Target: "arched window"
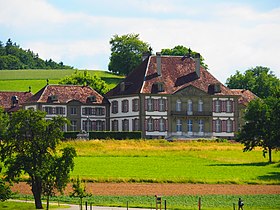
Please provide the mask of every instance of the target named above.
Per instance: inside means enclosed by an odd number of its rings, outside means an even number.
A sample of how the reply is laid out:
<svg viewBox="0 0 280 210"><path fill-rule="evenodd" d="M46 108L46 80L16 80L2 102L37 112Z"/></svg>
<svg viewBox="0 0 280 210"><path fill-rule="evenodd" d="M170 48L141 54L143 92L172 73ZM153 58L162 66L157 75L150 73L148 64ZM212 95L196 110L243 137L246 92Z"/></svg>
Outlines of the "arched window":
<svg viewBox="0 0 280 210"><path fill-rule="evenodd" d="M180 99L177 99L176 104L176 111L178 111L178 112L182 110L182 104Z"/></svg>
<svg viewBox="0 0 280 210"><path fill-rule="evenodd" d="M187 110L188 115L192 115L193 111L193 105L192 100L189 99L188 101Z"/></svg>
<svg viewBox="0 0 280 210"><path fill-rule="evenodd" d="M203 103L202 99L199 99L198 104L198 112L202 112L203 110Z"/></svg>
<svg viewBox="0 0 280 210"><path fill-rule="evenodd" d="M193 121L189 119L187 121L187 126L188 132L193 132Z"/></svg>

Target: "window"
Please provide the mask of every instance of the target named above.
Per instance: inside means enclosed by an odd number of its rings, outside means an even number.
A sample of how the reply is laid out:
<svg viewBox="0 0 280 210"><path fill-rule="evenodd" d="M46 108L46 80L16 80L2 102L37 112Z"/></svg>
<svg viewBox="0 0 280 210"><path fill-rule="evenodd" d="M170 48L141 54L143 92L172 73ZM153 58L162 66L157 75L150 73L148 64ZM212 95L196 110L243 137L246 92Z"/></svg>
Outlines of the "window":
<svg viewBox="0 0 280 210"><path fill-rule="evenodd" d="M192 100L188 100L187 111L188 115L192 115L193 107Z"/></svg>
<svg viewBox="0 0 280 210"><path fill-rule="evenodd" d="M134 110L131 110L136 112L139 111L139 99L133 99L132 102L132 109Z"/></svg>
<svg viewBox="0 0 280 210"><path fill-rule="evenodd" d="M188 132L193 132L193 121L189 119L188 121L187 119L187 128Z"/></svg>
<svg viewBox="0 0 280 210"><path fill-rule="evenodd" d="M118 120L113 120L112 123L112 131L118 131L119 130L118 127Z"/></svg>
<svg viewBox="0 0 280 210"><path fill-rule="evenodd" d="M129 105L128 100L122 100L122 111L123 113L127 113L129 109Z"/></svg>
<svg viewBox="0 0 280 210"><path fill-rule="evenodd" d="M160 98L158 101L159 105L159 111L165 111L165 99Z"/></svg>
<svg viewBox="0 0 280 210"><path fill-rule="evenodd" d="M166 130L165 127L165 119L161 118L159 120L159 130L160 132L164 132Z"/></svg>
<svg viewBox="0 0 280 210"><path fill-rule="evenodd" d="M228 119L227 122L227 132L230 132L228 133L232 132L232 120Z"/></svg>
<svg viewBox="0 0 280 210"><path fill-rule="evenodd" d="M201 132L199 133L204 132L204 121L200 119L198 122L199 128L199 132Z"/></svg>
<svg viewBox="0 0 280 210"><path fill-rule="evenodd" d="M100 107L94 109L96 110L94 111L95 115L100 116L105 114L105 109Z"/></svg>
<svg viewBox="0 0 280 210"><path fill-rule="evenodd" d="M88 120L83 120L82 126L83 128L83 130L87 131L87 132L92 130L92 121L89 120L91 119L86 119Z"/></svg>
<svg viewBox="0 0 280 210"><path fill-rule="evenodd" d="M153 99L149 98L147 100L147 111L153 111Z"/></svg>
<svg viewBox="0 0 280 210"><path fill-rule="evenodd" d="M104 121L98 120L96 122L96 128L93 130L99 131L103 131L104 129L103 130L103 125Z"/></svg>
<svg viewBox="0 0 280 210"><path fill-rule="evenodd" d="M153 125L153 119L151 118L150 117L147 121L147 130L149 131L153 131L154 130Z"/></svg>
<svg viewBox="0 0 280 210"><path fill-rule="evenodd" d="M53 108L51 107L44 107L44 109L47 114L48 115L54 114L53 113Z"/></svg>
<svg viewBox="0 0 280 210"><path fill-rule="evenodd" d="M133 121L133 131L139 131L140 130L139 123L139 119L135 118Z"/></svg>
<svg viewBox="0 0 280 210"><path fill-rule="evenodd" d="M215 129L217 133L221 132L221 120L216 120L216 128Z"/></svg>
<svg viewBox="0 0 280 210"><path fill-rule="evenodd" d="M71 131L77 131L77 121L76 120L72 120L70 121L71 125Z"/></svg>
<svg viewBox="0 0 280 210"><path fill-rule="evenodd" d="M129 120L128 119L124 119L123 121L122 119L122 131L129 131Z"/></svg>
<svg viewBox="0 0 280 210"><path fill-rule="evenodd" d="M178 132L182 132L182 120L181 119L177 119L176 131Z"/></svg>
<svg viewBox="0 0 280 210"><path fill-rule="evenodd" d="M112 101L112 113L114 114L118 113L118 101Z"/></svg>
<svg viewBox="0 0 280 210"><path fill-rule="evenodd" d="M227 102L226 100L226 112L230 113L231 111L232 113L232 101L228 100Z"/></svg>
<svg viewBox="0 0 280 210"><path fill-rule="evenodd" d="M182 109L182 104L180 99L177 99L176 104L176 111L180 112Z"/></svg>
<svg viewBox="0 0 280 210"><path fill-rule="evenodd" d="M199 99L198 104L198 112L202 112L203 110L203 103L202 99Z"/></svg>
<svg viewBox="0 0 280 210"><path fill-rule="evenodd" d="M45 106L47 107L44 107L45 112L47 112L47 115L56 115L54 114L60 115L64 115L65 113L65 107L51 107Z"/></svg>
<svg viewBox="0 0 280 210"><path fill-rule="evenodd" d="M219 100L215 100L215 112L221 112L220 100L219 102Z"/></svg>
<svg viewBox="0 0 280 210"><path fill-rule="evenodd" d="M77 115L77 108L75 107L71 107L70 110L70 114L73 115Z"/></svg>

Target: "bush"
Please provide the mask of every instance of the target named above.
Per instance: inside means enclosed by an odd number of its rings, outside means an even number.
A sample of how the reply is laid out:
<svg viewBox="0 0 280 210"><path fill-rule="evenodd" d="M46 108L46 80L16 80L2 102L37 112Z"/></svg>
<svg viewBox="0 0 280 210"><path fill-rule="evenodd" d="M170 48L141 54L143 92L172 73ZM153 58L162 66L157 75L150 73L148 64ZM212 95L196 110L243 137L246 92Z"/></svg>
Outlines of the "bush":
<svg viewBox="0 0 280 210"><path fill-rule="evenodd" d="M89 132L89 139L114 139L118 140L129 139L141 139L141 133L140 131L128 132L121 132L101 131L98 131L94 132ZM64 132L64 139L75 139L77 138L77 134L79 134L79 132Z"/></svg>

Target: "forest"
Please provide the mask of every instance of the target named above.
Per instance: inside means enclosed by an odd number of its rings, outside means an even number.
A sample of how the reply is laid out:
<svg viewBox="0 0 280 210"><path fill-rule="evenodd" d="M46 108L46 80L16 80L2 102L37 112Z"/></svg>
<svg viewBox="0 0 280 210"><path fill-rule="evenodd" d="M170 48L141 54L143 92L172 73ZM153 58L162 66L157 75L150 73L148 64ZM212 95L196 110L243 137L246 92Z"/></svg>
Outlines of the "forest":
<svg viewBox="0 0 280 210"><path fill-rule="evenodd" d="M14 42L10 39L9 38L5 44L4 45L2 41L0 41L0 70L7 69L11 70L24 69L72 69L73 67L65 65L61 62L57 63L51 59L45 60L41 59L37 53L35 53L29 49L27 50L22 49L16 42Z"/></svg>

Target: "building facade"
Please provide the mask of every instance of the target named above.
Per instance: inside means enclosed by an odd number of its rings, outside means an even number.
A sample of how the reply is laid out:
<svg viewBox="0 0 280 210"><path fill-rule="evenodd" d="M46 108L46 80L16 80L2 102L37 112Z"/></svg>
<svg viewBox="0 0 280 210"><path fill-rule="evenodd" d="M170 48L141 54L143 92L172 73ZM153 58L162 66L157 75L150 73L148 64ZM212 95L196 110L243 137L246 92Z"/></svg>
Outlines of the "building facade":
<svg viewBox="0 0 280 210"><path fill-rule="evenodd" d="M240 126L240 117L242 108L240 99L241 95L237 90L233 91L228 88L221 83L212 75L200 65L200 56L193 58L189 56L163 56L158 53L144 59L141 65L132 72L118 85L105 95L110 103L110 125L111 130L129 131L141 131L144 138L189 138L214 137L233 138L235 132Z"/></svg>

